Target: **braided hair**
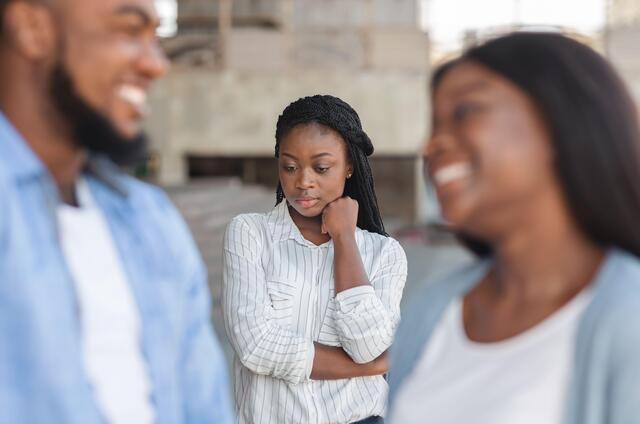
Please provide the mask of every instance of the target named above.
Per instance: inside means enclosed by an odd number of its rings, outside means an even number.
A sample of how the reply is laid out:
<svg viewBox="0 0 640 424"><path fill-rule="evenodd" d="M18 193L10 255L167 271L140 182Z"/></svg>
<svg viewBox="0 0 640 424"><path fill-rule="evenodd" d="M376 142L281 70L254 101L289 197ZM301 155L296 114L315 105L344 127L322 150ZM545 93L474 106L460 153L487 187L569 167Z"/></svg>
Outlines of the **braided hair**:
<svg viewBox="0 0 640 424"><path fill-rule="evenodd" d="M344 195L350 197L358 202L359 206L357 226L365 230L387 236L379 210L371 169L367 157L373 153L374 147L369 137L363 130L359 116L353 108L339 98L328 95L315 95L299 99L287 106L279 117L276 126L276 133L275 158L279 157L281 140L296 126L314 123L326 126L338 132L342 137L346 144L348 156L353 166L353 176L345 181ZM276 191L276 204L280 204L284 198L284 193L280 182Z"/></svg>

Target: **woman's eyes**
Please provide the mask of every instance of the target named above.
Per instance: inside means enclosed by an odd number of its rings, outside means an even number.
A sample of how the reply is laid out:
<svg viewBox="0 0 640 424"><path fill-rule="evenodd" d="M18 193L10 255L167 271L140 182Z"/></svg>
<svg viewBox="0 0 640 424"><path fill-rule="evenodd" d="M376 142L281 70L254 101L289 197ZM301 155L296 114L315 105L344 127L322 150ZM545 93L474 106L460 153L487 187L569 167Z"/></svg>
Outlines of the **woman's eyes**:
<svg viewBox="0 0 640 424"><path fill-rule="evenodd" d="M313 169L319 174L323 174L327 172L330 168L331 167L325 166L317 166ZM291 165L286 165L284 166L283 167L284 171L288 173L293 173L297 171L299 169L295 166Z"/></svg>
<svg viewBox="0 0 640 424"><path fill-rule="evenodd" d="M453 118L456 123L461 123L471 115L478 112L483 110L483 107L477 104L465 103L466 104L461 104L455 107L453 111Z"/></svg>

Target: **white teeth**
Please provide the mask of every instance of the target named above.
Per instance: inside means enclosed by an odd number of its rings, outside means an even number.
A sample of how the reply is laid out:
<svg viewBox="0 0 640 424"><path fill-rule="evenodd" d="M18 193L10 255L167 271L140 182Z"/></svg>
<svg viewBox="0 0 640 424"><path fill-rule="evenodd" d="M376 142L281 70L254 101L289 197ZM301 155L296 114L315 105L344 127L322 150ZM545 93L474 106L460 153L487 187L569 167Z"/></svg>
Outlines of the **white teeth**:
<svg viewBox="0 0 640 424"><path fill-rule="evenodd" d="M146 102L147 96L146 92L142 89L138 87L130 85L122 85L118 91L119 96L136 107L141 109L145 109Z"/></svg>
<svg viewBox="0 0 640 424"><path fill-rule="evenodd" d="M454 181L460 179L467 177L471 174L471 168L470 164L465 162L460 162L462 163L457 163L446 166L439 169L435 172L433 177L436 184L439 185L443 185Z"/></svg>

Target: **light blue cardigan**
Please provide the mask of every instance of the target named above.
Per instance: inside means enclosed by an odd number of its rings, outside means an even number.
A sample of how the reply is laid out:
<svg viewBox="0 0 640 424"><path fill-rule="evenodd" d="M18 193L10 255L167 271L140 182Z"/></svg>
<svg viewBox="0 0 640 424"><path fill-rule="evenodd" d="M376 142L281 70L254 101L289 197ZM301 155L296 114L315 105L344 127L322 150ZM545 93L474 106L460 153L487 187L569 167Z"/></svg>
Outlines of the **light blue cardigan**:
<svg viewBox="0 0 640 424"><path fill-rule="evenodd" d="M625 424L640 423L640 259L620 250L612 249L608 253L593 282L594 297L584 313L578 328L571 381L569 388L564 424ZM392 418L394 405L399 389L414 368L443 312L452 300L461 296L474 286L487 271L491 261L482 261L473 264L427 287L413 299L396 333L396 340L392 349L389 383L390 387L388 416ZM463 402L452 407L464 407Z"/></svg>

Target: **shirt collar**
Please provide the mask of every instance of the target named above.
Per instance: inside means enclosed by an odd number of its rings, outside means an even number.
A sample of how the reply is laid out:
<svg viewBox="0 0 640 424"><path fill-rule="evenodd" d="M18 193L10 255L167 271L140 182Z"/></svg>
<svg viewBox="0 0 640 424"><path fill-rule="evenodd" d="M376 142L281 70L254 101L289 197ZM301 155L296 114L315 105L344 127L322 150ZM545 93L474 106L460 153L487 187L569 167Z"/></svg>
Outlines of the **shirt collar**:
<svg viewBox="0 0 640 424"><path fill-rule="evenodd" d="M4 114L0 110L0 160L3 164L3 169L7 172L8 176L20 179L25 179L31 177L40 176L47 172L43 164L31 149L17 130Z"/></svg>
<svg viewBox="0 0 640 424"><path fill-rule="evenodd" d="M313 248L324 248L332 246L332 242L331 240L319 246L304 238L304 237L297 226L293 221L290 215L287 201L285 199L270 212L267 215L267 222L273 236L273 240L279 242L289 240L293 240L305 246ZM356 240L359 244L361 240L363 230L356 228Z"/></svg>
<svg viewBox="0 0 640 424"><path fill-rule="evenodd" d="M0 160L9 177L13 177L19 180L23 180L45 176L50 177L48 170L43 163L33 151L26 141L4 114L0 110ZM99 155L91 155L87 163L85 171L95 177L119 195L127 197L127 189L121 179L121 170L106 157Z"/></svg>
<svg viewBox="0 0 640 424"><path fill-rule="evenodd" d="M290 216L286 199L285 199L275 207L272 211L267 214L267 219L268 225L273 235L274 241L284 241L292 239L302 242L304 238Z"/></svg>
<svg viewBox="0 0 640 424"><path fill-rule="evenodd" d="M86 166L86 172L90 174L121 197L128 197L128 190L123 178L123 174L119 167L106 157L101 155L91 155Z"/></svg>

